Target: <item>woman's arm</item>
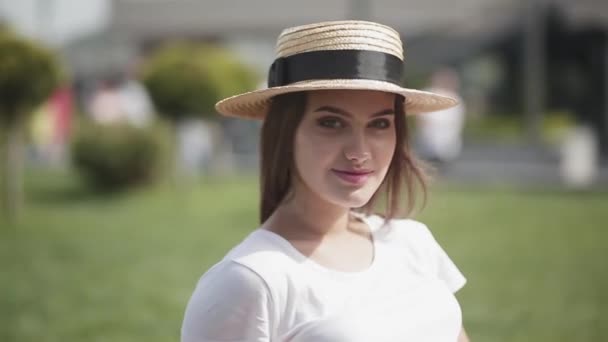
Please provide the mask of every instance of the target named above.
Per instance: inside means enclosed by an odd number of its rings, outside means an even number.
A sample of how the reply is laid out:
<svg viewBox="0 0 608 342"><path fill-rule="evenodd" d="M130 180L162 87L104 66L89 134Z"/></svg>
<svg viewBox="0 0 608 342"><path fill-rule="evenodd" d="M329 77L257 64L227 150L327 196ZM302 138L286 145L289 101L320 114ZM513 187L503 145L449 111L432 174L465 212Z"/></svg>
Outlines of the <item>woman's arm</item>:
<svg viewBox="0 0 608 342"><path fill-rule="evenodd" d="M213 267L200 279L194 292L188 303L183 320L181 332L181 342L243 341L270 342L270 309L271 301L264 281L250 269L231 261L227 261Z"/></svg>
<svg viewBox="0 0 608 342"><path fill-rule="evenodd" d="M457 342L470 342L469 338L468 337L464 328L463 326L459 335L458 340Z"/></svg>

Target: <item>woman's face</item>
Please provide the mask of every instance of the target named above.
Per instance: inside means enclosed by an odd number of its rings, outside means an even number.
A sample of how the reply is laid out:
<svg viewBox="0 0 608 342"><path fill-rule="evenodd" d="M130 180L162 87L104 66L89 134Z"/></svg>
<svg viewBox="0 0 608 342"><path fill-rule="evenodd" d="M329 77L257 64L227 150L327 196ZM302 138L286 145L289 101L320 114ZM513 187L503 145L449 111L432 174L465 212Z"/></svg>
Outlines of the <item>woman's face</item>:
<svg viewBox="0 0 608 342"><path fill-rule="evenodd" d="M306 111L296 131L294 148L297 176L295 180L305 187L296 186L296 197L301 188L327 202L347 208L356 208L365 205L380 186L387 172L394 153L396 138L394 123L394 103L395 95L383 92L356 90L328 90L308 92Z"/></svg>

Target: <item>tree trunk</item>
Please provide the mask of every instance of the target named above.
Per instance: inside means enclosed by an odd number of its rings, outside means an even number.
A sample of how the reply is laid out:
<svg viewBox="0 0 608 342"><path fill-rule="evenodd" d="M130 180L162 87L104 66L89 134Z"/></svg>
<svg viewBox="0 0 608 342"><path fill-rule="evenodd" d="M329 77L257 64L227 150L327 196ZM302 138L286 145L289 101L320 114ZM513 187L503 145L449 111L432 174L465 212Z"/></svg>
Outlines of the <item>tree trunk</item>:
<svg viewBox="0 0 608 342"><path fill-rule="evenodd" d="M2 150L2 169L3 173L2 178L2 185L3 209L9 222L14 222L18 219L22 209L23 197L23 182L22 178L23 164L23 120L19 118L9 124L6 128Z"/></svg>

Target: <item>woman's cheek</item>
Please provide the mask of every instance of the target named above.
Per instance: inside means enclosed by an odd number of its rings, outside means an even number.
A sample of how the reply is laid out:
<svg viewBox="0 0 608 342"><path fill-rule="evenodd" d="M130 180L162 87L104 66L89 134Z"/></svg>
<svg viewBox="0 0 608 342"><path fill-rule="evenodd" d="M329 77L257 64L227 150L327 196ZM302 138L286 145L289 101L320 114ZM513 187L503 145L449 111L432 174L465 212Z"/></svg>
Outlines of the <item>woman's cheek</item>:
<svg viewBox="0 0 608 342"><path fill-rule="evenodd" d="M322 172L331 167L331 163L333 152L332 148L323 142L310 142L309 147L306 154L307 158L308 167L313 169L317 172Z"/></svg>
<svg viewBox="0 0 608 342"><path fill-rule="evenodd" d="M375 157L379 160L391 159L395 149L396 139L394 135L387 134L385 135L380 135L372 137L369 140L374 152Z"/></svg>
<svg viewBox="0 0 608 342"><path fill-rule="evenodd" d="M326 167L328 150L324 143L319 143L309 139L302 139L295 150L296 156L296 161L300 170L310 174L311 173L319 173Z"/></svg>

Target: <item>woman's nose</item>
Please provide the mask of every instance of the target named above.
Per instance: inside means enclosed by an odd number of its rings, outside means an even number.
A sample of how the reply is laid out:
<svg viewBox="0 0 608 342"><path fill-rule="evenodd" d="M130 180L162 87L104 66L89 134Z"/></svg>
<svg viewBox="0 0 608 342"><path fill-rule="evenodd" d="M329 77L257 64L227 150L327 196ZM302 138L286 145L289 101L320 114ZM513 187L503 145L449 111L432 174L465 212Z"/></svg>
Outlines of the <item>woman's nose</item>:
<svg viewBox="0 0 608 342"><path fill-rule="evenodd" d="M350 161L357 164L361 164L365 162L371 158L371 153L365 136L363 132L353 132L349 142L344 149L344 156Z"/></svg>

